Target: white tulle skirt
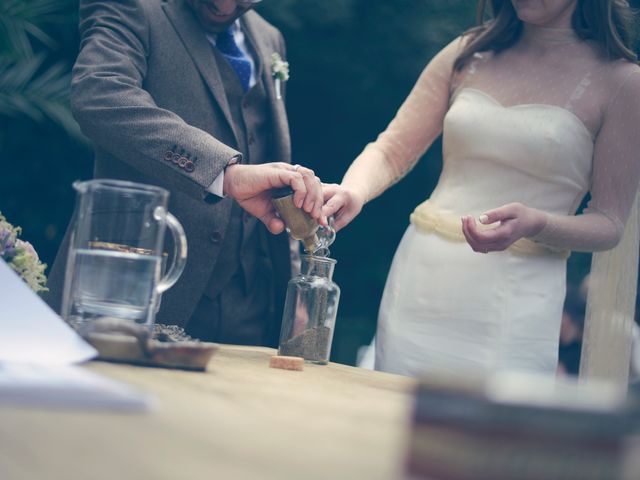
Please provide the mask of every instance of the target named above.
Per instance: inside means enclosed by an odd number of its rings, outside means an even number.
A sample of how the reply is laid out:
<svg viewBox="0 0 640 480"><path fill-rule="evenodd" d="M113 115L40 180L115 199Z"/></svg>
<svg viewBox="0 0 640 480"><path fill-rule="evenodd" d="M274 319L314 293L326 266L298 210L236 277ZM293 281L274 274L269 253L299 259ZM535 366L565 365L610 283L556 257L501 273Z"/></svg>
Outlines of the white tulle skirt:
<svg viewBox="0 0 640 480"><path fill-rule="evenodd" d="M436 234L421 232L412 225L406 231L396 252L386 284L380 309L375 344L375 368L382 371L413 376L432 371L458 372L463 371L480 372L504 370L523 370L554 374L556 369L560 325L566 285L566 260L557 257L514 254L507 251L484 254L474 253L466 243L452 242ZM366 367L372 355L365 354L361 365Z"/></svg>

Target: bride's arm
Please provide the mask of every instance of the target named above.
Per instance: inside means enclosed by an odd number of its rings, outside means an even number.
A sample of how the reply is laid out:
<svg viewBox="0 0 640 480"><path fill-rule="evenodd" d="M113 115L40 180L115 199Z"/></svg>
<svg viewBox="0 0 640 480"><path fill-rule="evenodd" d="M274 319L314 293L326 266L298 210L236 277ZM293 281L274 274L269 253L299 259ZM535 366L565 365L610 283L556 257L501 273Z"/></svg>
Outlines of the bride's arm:
<svg viewBox="0 0 640 480"><path fill-rule="evenodd" d="M423 71L411 92L385 131L380 134L375 142L369 144L350 166L343 179L341 185L329 185L324 188L326 204L322 214L328 215L335 214L335 229L340 229L352 220L366 202L376 197L408 173L442 131L443 119L448 109L454 62L462 48L462 38L458 38L451 43L436 55Z"/></svg>
<svg viewBox="0 0 640 480"><path fill-rule="evenodd" d="M640 68L630 65L625 74L625 78L606 109L604 120L595 142L590 203L582 215L552 215L518 204L507 205L486 213L481 223L502 222L497 228L484 231L478 230L474 220L468 217L463 219L463 229L470 244L474 250L482 252L504 249L519 238L529 237L538 242L560 249L579 251L600 251L612 248L619 242L628 216L636 196L640 177Z"/></svg>
<svg viewBox="0 0 640 480"><path fill-rule="evenodd" d="M637 192L640 174L640 68L634 66L607 109L606 116L595 143L591 192L592 198L584 214L576 216L549 215L545 226L535 239L540 242L578 251L593 251L604 250L614 247L620 239L630 210Z"/></svg>

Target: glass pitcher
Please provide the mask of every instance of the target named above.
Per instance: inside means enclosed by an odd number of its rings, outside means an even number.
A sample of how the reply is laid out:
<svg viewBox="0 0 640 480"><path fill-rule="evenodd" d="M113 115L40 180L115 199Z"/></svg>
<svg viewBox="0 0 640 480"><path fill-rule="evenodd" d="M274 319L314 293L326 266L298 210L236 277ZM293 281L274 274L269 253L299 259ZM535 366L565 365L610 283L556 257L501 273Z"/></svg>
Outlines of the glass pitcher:
<svg viewBox="0 0 640 480"><path fill-rule="evenodd" d="M151 328L158 308L161 294L175 284L184 269L187 255L187 244L183 228L176 218L167 211L169 192L159 187L118 180L100 179L74 183L73 187L78 191L66 270L62 308L62 317L77 327L86 327L88 322L105 317L120 319ZM163 246L166 226L171 231L174 246L172 260L164 276Z"/></svg>

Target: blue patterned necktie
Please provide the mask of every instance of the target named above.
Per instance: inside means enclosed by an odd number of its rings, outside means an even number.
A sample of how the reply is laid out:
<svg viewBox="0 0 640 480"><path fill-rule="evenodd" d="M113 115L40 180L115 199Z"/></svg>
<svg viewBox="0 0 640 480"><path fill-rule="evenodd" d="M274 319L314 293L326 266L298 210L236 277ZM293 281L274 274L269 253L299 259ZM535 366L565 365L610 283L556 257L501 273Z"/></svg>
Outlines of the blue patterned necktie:
<svg viewBox="0 0 640 480"><path fill-rule="evenodd" d="M226 59L237 75L245 93L248 91L251 77L251 62L238 46L235 41L231 28L217 34L216 46Z"/></svg>

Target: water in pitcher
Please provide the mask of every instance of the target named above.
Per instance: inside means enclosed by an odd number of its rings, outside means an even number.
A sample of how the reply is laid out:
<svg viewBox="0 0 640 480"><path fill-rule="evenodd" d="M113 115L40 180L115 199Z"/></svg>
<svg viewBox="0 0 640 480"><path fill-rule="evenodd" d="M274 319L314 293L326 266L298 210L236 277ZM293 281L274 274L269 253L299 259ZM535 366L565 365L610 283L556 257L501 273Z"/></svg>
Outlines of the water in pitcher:
<svg viewBox="0 0 640 480"><path fill-rule="evenodd" d="M116 251L95 249L80 249L75 252L75 274L73 290L75 308L79 313L101 316L110 316L129 319L139 323L147 323L150 311L154 313L158 296L153 290L160 276L161 258L158 256Z"/></svg>

